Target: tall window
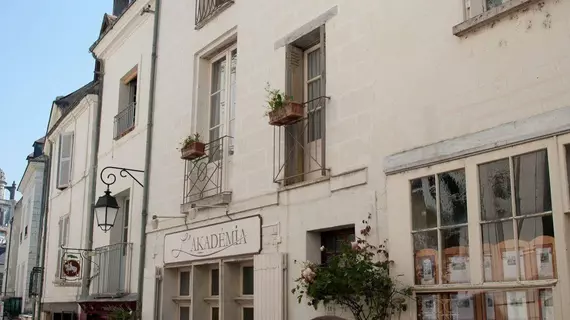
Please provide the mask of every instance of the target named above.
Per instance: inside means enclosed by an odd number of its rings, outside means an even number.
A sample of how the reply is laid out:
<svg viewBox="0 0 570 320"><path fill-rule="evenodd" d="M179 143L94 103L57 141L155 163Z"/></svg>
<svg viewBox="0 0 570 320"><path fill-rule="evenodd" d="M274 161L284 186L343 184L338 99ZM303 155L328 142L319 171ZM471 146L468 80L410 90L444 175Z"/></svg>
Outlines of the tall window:
<svg viewBox="0 0 570 320"><path fill-rule="evenodd" d="M178 307L179 320L191 320L190 314L191 292L191 271L188 269L180 269L178 275L178 296L176 300Z"/></svg>
<svg viewBox="0 0 570 320"><path fill-rule="evenodd" d="M211 67L210 98L208 140L213 143L212 152L221 142L217 140L227 135L233 138L235 134L235 121L237 66L237 49L233 46L219 55L212 60ZM230 138L230 151L233 151L231 144L233 139Z"/></svg>
<svg viewBox="0 0 570 320"><path fill-rule="evenodd" d="M466 183L464 170L457 170L414 179L411 183L412 223L415 262L416 284L427 285L442 283L456 283L469 282L469 265L467 217Z"/></svg>
<svg viewBox="0 0 570 320"><path fill-rule="evenodd" d="M138 76L137 72L138 72L137 66L133 67L121 80L119 91L119 105L118 112L114 119L114 139L119 139L134 129L136 117L137 96Z"/></svg>
<svg viewBox="0 0 570 320"><path fill-rule="evenodd" d="M62 246L65 247L68 245L69 233L70 220L70 216L67 215L59 219L58 228L58 258L56 272L56 277L60 277L61 275L62 263L63 253L61 249Z"/></svg>
<svg viewBox="0 0 570 320"><path fill-rule="evenodd" d="M305 64L304 68L305 88L305 92L307 104L308 126L308 142L312 142L321 138L322 134L321 129L321 103L318 98L323 95L321 88L322 75L323 67L321 63L321 44L319 43L304 52L304 58Z"/></svg>
<svg viewBox="0 0 570 320"><path fill-rule="evenodd" d="M349 243L355 240L355 236L354 227L341 229L323 232L321 234L321 246L324 248L321 252L321 263L326 264L331 257L340 253L343 246L349 245Z"/></svg>
<svg viewBox="0 0 570 320"><path fill-rule="evenodd" d="M128 242L129 223L130 207L130 199L128 198L124 200L123 212L124 216L123 221L123 225L122 242L124 243Z"/></svg>
<svg viewBox="0 0 570 320"><path fill-rule="evenodd" d="M73 132L68 132L60 135L59 140L59 152L57 182L57 188L63 189L68 187L71 179L73 144Z"/></svg>
<svg viewBox="0 0 570 320"><path fill-rule="evenodd" d="M479 165L480 196L483 249L484 277L486 281L501 281L547 279L556 277L553 260L554 248L554 233L548 161L546 149L534 152L515 156ZM535 261L524 257L534 255ZM537 268L542 265L549 268Z"/></svg>
<svg viewBox="0 0 570 320"><path fill-rule="evenodd" d="M532 319L553 319L553 299L552 280L557 278L556 254L551 187L551 174L547 149L554 143L539 141L528 144L421 169L424 174L416 176L411 172L405 174L409 181L411 220L410 227L414 253L415 284L418 319L501 319L505 320ZM452 169L448 172L437 168ZM424 172L434 172L428 176Z"/></svg>

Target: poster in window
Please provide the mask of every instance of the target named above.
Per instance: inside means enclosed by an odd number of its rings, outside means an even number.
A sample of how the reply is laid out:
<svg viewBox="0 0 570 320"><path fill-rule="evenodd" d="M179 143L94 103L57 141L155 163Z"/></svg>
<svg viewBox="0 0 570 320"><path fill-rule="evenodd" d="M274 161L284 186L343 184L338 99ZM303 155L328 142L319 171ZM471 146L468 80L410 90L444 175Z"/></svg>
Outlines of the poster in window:
<svg viewBox="0 0 570 320"><path fill-rule="evenodd" d="M489 281L493 280L492 271L492 256L490 255L485 255L483 259L484 267L484 274L485 280Z"/></svg>
<svg viewBox="0 0 570 320"><path fill-rule="evenodd" d="M461 256L450 257L448 265L449 281L451 283L464 283L469 282L469 257Z"/></svg>
<svg viewBox="0 0 570 320"><path fill-rule="evenodd" d="M554 312L552 292L551 290L541 290L539 296L540 296L541 312L541 320L554 320Z"/></svg>
<svg viewBox="0 0 570 320"><path fill-rule="evenodd" d="M422 320L437 320L437 313L436 300L437 296L435 295L428 295L426 296L422 296L422 306L421 304L422 310Z"/></svg>
<svg viewBox="0 0 570 320"><path fill-rule="evenodd" d="M506 293L507 301L507 307L508 319L519 320L528 320L526 294L524 291L514 291Z"/></svg>
<svg viewBox="0 0 570 320"><path fill-rule="evenodd" d="M424 257L421 259L420 272L421 284L424 285L435 284L435 257L433 256L427 256L429 257Z"/></svg>
<svg viewBox="0 0 570 320"><path fill-rule="evenodd" d="M517 257L517 251L504 251L503 254L503 280L517 280L517 265L516 261ZM521 252L518 254L519 258L520 274L522 279L524 279L525 272L524 267L524 258Z"/></svg>
<svg viewBox="0 0 570 320"><path fill-rule="evenodd" d="M471 295L464 293L460 293L451 295L451 302L452 320L470 320L475 318L474 310L474 304Z"/></svg>
<svg viewBox="0 0 570 320"><path fill-rule="evenodd" d="M485 295L486 305L486 319L489 320L495 320L495 306L494 299L492 294L487 294Z"/></svg>
<svg viewBox="0 0 570 320"><path fill-rule="evenodd" d="M541 248L536 248L536 256L538 269L538 273L539 279L550 278L554 277L553 265L553 261L552 248L548 247Z"/></svg>

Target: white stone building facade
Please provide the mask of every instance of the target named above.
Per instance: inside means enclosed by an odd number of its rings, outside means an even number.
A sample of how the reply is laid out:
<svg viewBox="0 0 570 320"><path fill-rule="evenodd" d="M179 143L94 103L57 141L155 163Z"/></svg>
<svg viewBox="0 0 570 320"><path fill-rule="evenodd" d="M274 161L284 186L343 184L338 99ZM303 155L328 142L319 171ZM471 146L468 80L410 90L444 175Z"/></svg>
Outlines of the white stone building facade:
<svg viewBox="0 0 570 320"><path fill-rule="evenodd" d="M298 1L280 3L263 1L181 2L163 1L160 10L156 92L150 184L150 214L157 217L147 225L143 318L173 319L312 319L329 314L350 319L346 311L331 309L317 311L296 301L290 292L300 267L294 261L321 261L320 245L356 234L370 213L375 241L387 239L395 264L393 272L414 288L415 299L400 319L438 319L446 316L485 319L499 314L505 319L563 319L568 307L563 300L570 288L566 247L568 200L566 154L569 93L565 88L570 67L566 37L570 7L564 2L509 1L502 4L472 2L467 10L461 0L433 9L432 4L398 2ZM310 119L297 130L268 126L263 107L266 82L304 102L317 98L318 103L306 103ZM195 253L187 240L194 235L206 236L236 227L254 240L256 245L213 253L210 247ZM179 142L197 131L209 145L205 162L180 160ZM204 171L192 171L201 166L212 180L200 180ZM208 21L201 18L214 7L218 8ZM297 134L301 147L290 138ZM195 10L210 2L213 7ZM484 206L494 209L483 215Z"/></svg>

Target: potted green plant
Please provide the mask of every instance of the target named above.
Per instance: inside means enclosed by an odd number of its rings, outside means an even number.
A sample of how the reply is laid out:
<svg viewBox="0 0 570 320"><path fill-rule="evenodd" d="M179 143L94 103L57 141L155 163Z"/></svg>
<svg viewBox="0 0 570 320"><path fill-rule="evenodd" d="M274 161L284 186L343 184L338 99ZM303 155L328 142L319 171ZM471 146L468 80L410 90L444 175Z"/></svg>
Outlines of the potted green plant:
<svg viewBox="0 0 570 320"><path fill-rule="evenodd" d="M187 160L193 160L201 157L205 155L205 144L200 140L200 136L198 133L194 133L185 138L181 145L181 158Z"/></svg>
<svg viewBox="0 0 570 320"><path fill-rule="evenodd" d="M271 89L268 82L266 89L267 95L267 110L266 114L269 118L269 124L276 126L288 125L296 121L304 116L302 104L294 101L292 96L288 96L278 89Z"/></svg>
<svg viewBox="0 0 570 320"><path fill-rule="evenodd" d="M410 287L398 283L390 274L390 268L393 263L390 259L385 243L378 246L371 245L366 239L370 233L371 229L368 221L364 220L365 226L360 232L362 237L344 245L341 252L330 257L325 264L318 264L307 261L303 262L300 277L295 279L296 285L291 291L296 296L299 303L306 299L308 305L316 309L321 305L325 306L332 304L349 310L355 320L390 320L394 315L397 319L401 312L407 310L407 300L413 295ZM320 251L328 250L323 246Z"/></svg>

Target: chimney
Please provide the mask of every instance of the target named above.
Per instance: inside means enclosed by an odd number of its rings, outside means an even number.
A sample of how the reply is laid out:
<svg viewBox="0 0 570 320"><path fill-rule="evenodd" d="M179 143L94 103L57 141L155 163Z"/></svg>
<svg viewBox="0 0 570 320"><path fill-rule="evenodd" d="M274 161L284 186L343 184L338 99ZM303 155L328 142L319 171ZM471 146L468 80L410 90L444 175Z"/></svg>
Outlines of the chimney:
<svg viewBox="0 0 570 320"><path fill-rule="evenodd" d="M129 5L132 0L114 0L113 10L113 14L114 16L118 16L122 14Z"/></svg>

